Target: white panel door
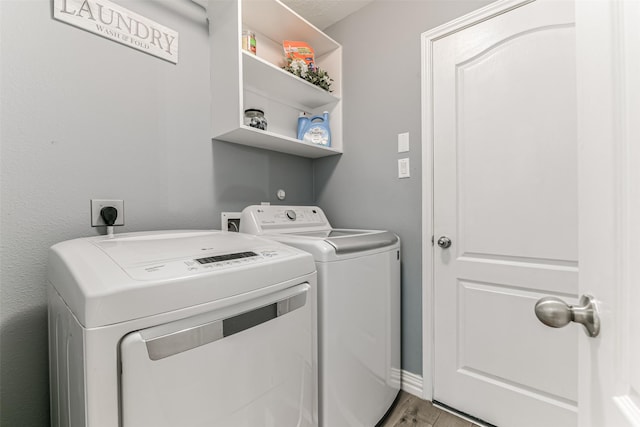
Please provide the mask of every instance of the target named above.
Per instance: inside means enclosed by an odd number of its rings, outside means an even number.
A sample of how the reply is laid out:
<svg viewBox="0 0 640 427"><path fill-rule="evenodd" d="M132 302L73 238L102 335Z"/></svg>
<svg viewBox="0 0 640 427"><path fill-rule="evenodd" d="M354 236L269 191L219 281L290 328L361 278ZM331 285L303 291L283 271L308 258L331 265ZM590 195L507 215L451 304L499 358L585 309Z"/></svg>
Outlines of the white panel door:
<svg viewBox="0 0 640 427"><path fill-rule="evenodd" d="M578 134L581 148L579 157L580 205L580 261L581 265L580 292L595 296L600 311L601 329L598 338L589 338L580 332L579 427L621 427L640 426L640 296L640 121L640 2L635 1L585 1L576 3L578 63Z"/></svg>
<svg viewBox="0 0 640 427"><path fill-rule="evenodd" d="M460 26L432 42L433 82L434 236L434 313L435 333L434 400L501 427L577 426L577 355L578 328L550 329L539 323L533 312L534 303L543 296L559 296L569 303L578 303L578 240L575 35L573 2L539 0L527 3L504 2L506 10L497 11ZM440 237L451 239L450 248L437 247Z"/></svg>

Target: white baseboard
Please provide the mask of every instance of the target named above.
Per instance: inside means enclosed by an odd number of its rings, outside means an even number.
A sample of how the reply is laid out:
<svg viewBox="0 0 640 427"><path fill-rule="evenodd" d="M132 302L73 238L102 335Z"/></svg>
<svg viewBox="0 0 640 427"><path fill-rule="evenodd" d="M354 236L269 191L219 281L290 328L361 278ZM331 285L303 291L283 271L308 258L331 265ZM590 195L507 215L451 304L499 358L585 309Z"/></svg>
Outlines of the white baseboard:
<svg viewBox="0 0 640 427"><path fill-rule="evenodd" d="M416 396L422 399L423 397L423 380L422 376L403 370L401 372L401 389L406 392Z"/></svg>

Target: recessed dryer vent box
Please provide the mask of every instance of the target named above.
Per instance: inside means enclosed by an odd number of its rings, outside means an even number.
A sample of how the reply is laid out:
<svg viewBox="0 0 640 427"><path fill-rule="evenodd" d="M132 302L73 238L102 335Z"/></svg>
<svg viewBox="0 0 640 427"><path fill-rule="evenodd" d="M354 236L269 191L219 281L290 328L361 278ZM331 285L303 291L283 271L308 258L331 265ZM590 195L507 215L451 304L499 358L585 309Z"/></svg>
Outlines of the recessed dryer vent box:
<svg viewBox="0 0 640 427"><path fill-rule="evenodd" d="M221 212L221 231L239 232L241 212Z"/></svg>

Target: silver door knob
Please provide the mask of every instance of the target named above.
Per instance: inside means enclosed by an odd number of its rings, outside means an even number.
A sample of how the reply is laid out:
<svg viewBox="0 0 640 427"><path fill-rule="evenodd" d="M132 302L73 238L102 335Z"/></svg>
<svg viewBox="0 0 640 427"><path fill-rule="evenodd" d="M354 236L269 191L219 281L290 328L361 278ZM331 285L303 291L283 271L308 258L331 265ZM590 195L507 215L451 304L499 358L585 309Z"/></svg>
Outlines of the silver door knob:
<svg viewBox="0 0 640 427"><path fill-rule="evenodd" d="M448 248L451 246L452 242L448 237L444 236L443 236L439 238L437 242L438 246L444 249Z"/></svg>
<svg viewBox="0 0 640 427"><path fill-rule="evenodd" d="M595 337L599 334L600 328L600 322L594 297L588 295L583 295L580 300L580 306L573 306L569 305L560 299L555 297L545 297L539 300L535 306L535 313L539 320L546 325L551 327L558 328L564 327L572 321L583 325L588 336Z"/></svg>

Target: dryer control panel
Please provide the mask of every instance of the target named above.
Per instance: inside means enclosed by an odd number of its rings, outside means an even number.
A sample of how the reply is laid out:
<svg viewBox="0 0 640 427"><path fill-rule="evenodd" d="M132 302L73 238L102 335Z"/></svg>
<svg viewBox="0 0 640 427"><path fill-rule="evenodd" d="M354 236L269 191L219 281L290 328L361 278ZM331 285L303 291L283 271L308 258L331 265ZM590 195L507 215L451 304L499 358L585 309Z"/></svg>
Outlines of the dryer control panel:
<svg viewBox="0 0 640 427"><path fill-rule="evenodd" d="M88 328L110 325L129 320L185 308L250 292L281 283L296 282L303 277L315 280L316 269L313 257L304 251L270 240L246 234L208 230L168 230L163 231L124 233L113 236L99 236L75 239L56 244L49 251L49 282L69 307L82 325Z"/></svg>
<svg viewBox="0 0 640 427"><path fill-rule="evenodd" d="M157 235L125 236L121 235L114 238L100 238L92 243L103 251L123 270L134 280L149 280L170 279L236 268L247 267L276 259L283 259L293 255L289 248L256 241L250 237L236 233L206 232L185 232L181 233L168 233Z"/></svg>
<svg viewBox="0 0 640 427"><path fill-rule="evenodd" d="M161 279L184 276L186 274L197 274L213 272L233 268L248 267L249 265L262 263L273 258L277 258L290 255L285 254L283 250L274 248L263 248L250 251L209 255L198 258L193 257L188 259L168 260L165 262L155 263L148 265L130 267L124 269L133 278L139 280Z"/></svg>

